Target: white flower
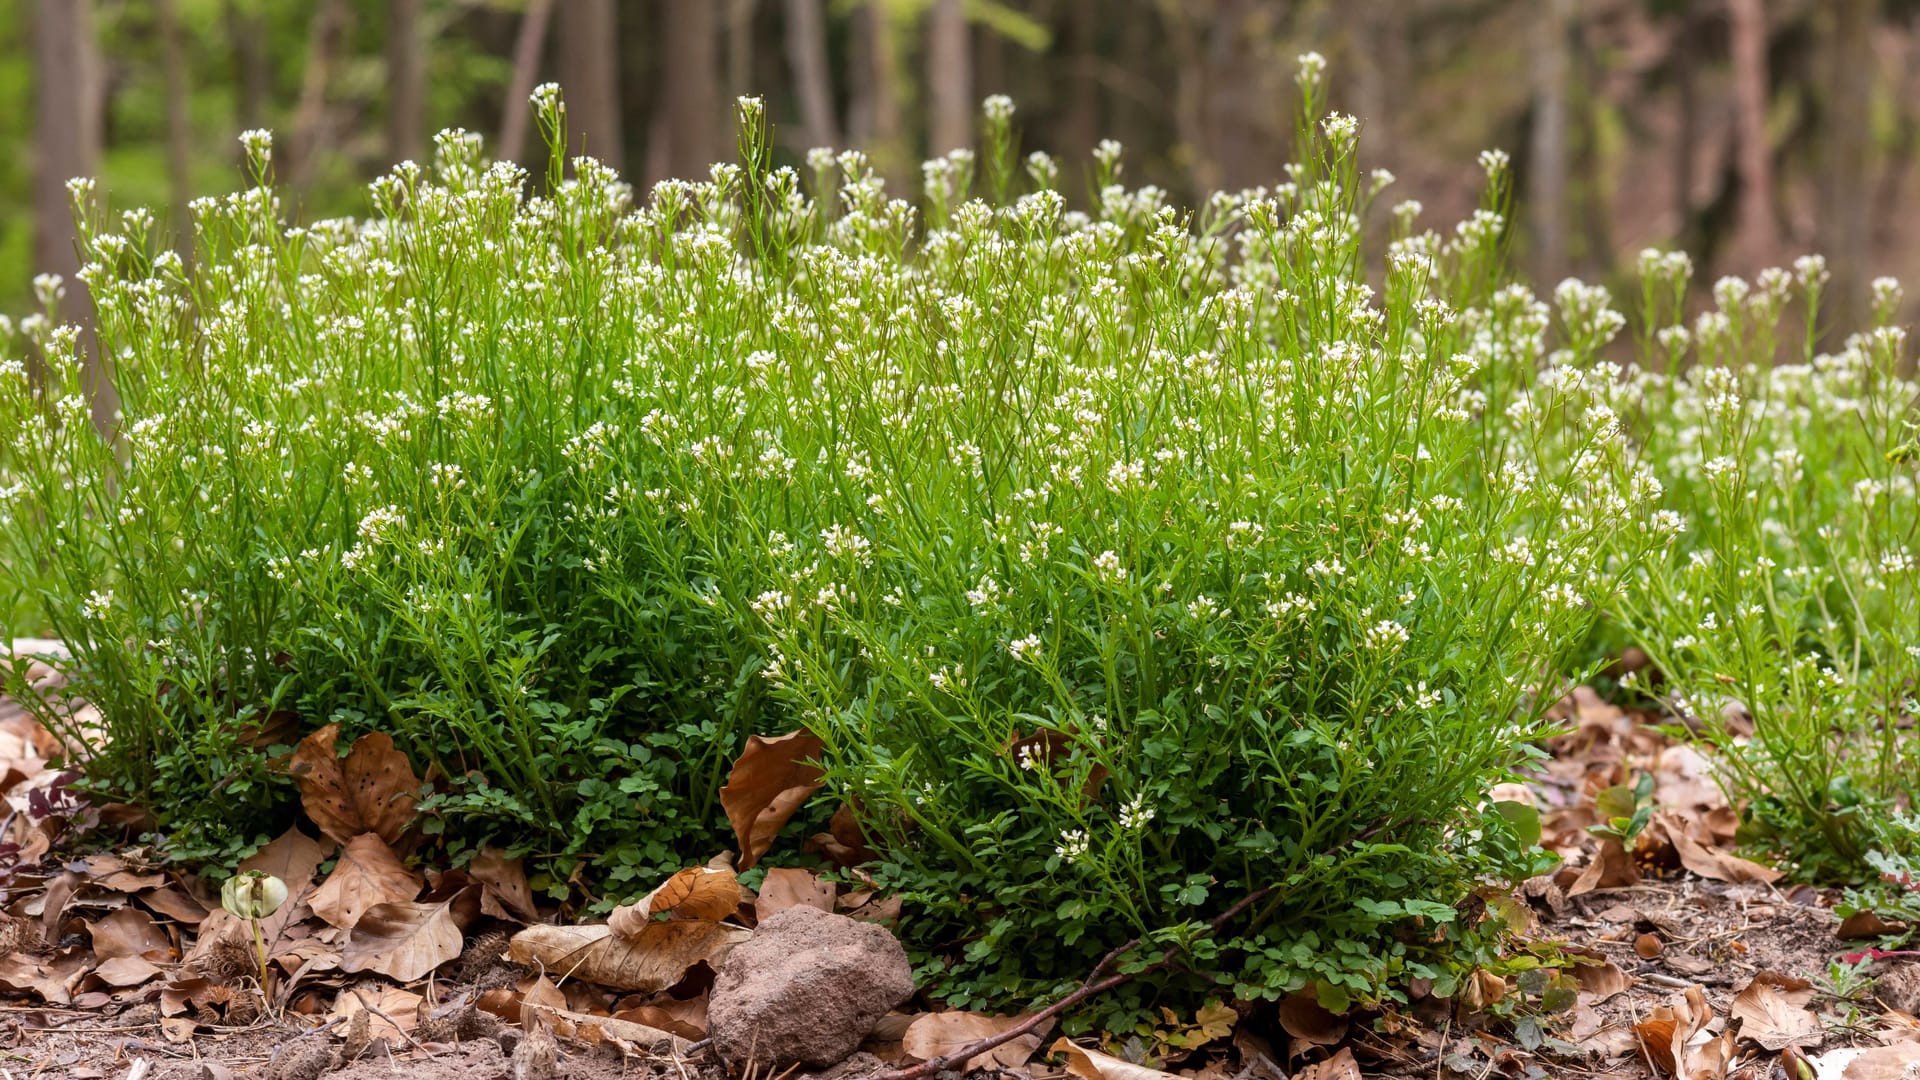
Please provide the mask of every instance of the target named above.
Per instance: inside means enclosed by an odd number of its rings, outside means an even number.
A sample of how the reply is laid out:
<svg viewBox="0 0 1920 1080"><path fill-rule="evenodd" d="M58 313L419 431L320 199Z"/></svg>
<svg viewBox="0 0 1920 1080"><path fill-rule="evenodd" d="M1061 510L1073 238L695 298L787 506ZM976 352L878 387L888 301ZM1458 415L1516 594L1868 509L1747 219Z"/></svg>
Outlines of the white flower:
<svg viewBox="0 0 1920 1080"><path fill-rule="evenodd" d="M1364 640L1369 647L1384 651L1395 649L1409 641L1409 632L1404 626L1392 620L1382 620L1367 629Z"/></svg>
<svg viewBox="0 0 1920 1080"><path fill-rule="evenodd" d="M111 609L114 601L112 589L90 591L87 597L82 601L81 610L83 617L89 620L98 621L104 619Z"/></svg>
<svg viewBox="0 0 1920 1080"><path fill-rule="evenodd" d="M1041 643L1040 638L1034 634L1029 634L1023 637L1010 642L1008 648L1011 655L1016 661L1025 662L1037 658L1040 651Z"/></svg>
<svg viewBox="0 0 1920 1080"><path fill-rule="evenodd" d="M1120 558L1114 550L1106 550L1093 559L1093 567L1100 580L1110 584L1118 584L1127 580L1127 571L1121 564Z"/></svg>
<svg viewBox="0 0 1920 1080"><path fill-rule="evenodd" d="M1056 846L1055 855L1068 864L1075 863L1088 852L1088 838L1084 831L1077 829L1069 829L1062 832L1060 844Z"/></svg>
<svg viewBox="0 0 1920 1080"><path fill-rule="evenodd" d="M1123 828L1129 831L1137 831L1143 828L1155 818L1156 811L1145 804L1146 792L1136 792L1120 811L1120 821Z"/></svg>

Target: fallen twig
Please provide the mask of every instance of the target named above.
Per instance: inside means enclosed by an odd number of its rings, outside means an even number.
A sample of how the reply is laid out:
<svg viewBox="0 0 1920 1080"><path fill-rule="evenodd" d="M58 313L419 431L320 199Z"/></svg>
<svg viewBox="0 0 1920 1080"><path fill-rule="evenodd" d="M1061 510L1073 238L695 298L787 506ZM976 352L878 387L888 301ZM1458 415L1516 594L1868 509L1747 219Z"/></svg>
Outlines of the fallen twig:
<svg viewBox="0 0 1920 1080"><path fill-rule="evenodd" d="M1135 971L1105 974L1117 961L1141 943L1138 937L1109 952L1094 968L1081 987L1020 1023L993 1036L975 1042L952 1052L906 1068L879 1074L873 1080L916 1080L945 1071L1039 1029L1061 1013L1092 997L1123 984L1141 975L1166 969L1175 963L1178 949L1170 946L1158 961ZM1268 887L1249 894L1210 921L1207 933L1212 934L1275 889Z"/></svg>

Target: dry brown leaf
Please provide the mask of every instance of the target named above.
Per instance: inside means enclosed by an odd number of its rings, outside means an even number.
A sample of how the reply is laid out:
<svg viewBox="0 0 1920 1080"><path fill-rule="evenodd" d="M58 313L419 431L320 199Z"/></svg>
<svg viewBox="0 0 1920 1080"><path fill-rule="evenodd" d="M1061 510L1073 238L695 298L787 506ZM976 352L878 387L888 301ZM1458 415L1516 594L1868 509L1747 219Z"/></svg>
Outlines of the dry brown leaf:
<svg viewBox="0 0 1920 1080"><path fill-rule="evenodd" d="M1707 1029L1714 1016L1701 987L1695 986L1674 997L1671 1004L1655 1008L1646 1019L1635 1024L1634 1029L1644 1049L1660 1070L1681 1080L1721 1080L1733 1058L1733 1040L1730 1033L1713 1034Z"/></svg>
<svg viewBox="0 0 1920 1080"><path fill-rule="evenodd" d="M1657 934L1649 932L1637 936L1634 943L1635 954L1644 959L1653 959L1659 956L1664 950L1664 943Z"/></svg>
<svg viewBox="0 0 1920 1080"><path fill-rule="evenodd" d="M1066 1072L1083 1080L1163 1080L1168 1075L1162 1071L1134 1064L1125 1060L1079 1046L1063 1036L1049 1048L1051 1052L1066 1055Z"/></svg>
<svg viewBox="0 0 1920 1080"><path fill-rule="evenodd" d="M198 926L208 915L207 908L177 886L170 886L142 893L135 898L155 912L183 925Z"/></svg>
<svg viewBox="0 0 1920 1080"><path fill-rule="evenodd" d="M348 842L342 850L333 872L310 896L308 902L314 914L332 926L350 930L357 925L366 911L379 904L408 902L419 896L422 880L417 874L407 869L384 840L374 833L365 833Z"/></svg>
<svg viewBox="0 0 1920 1080"><path fill-rule="evenodd" d="M121 955L104 961L92 971L93 976L110 986L117 988L124 988L142 985L163 973L160 967L148 960L136 955Z"/></svg>
<svg viewBox="0 0 1920 1080"><path fill-rule="evenodd" d="M843 803L831 817L828 832L815 834L803 846L804 850L821 855L838 868L847 869L861 865L871 860L874 855L858 822L857 813L851 803Z"/></svg>
<svg viewBox="0 0 1920 1080"><path fill-rule="evenodd" d="M746 929L705 920L672 920L648 923L637 935L616 935L607 923L572 926L535 925L522 930L510 940L509 955L515 963L540 967L558 976L579 979L620 991L657 992L677 983L693 965L703 960L716 969L731 948L751 935Z"/></svg>
<svg viewBox="0 0 1920 1080"><path fill-rule="evenodd" d="M1916 1066L1920 1066L1920 1042L1900 1042L1881 1047L1835 1049L1806 1061L1814 1070L1814 1080L1912 1080Z"/></svg>
<svg viewBox="0 0 1920 1080"><path fill-rule="evenodd" d="M168 937L145 912L131 907L121 907L90 923L88 927L94 955L101 960L135 957L150 961L164 962L172 958L172 946Z"/></svg>
<svg viewBox="0 0 1920 1080"><path fill-rule="evenodd" d="M817 873L806 869L776 868L767 871L754 904L756 917L761 921L782 910L798 906L806 906L829 912L834 910L837 889L832 882L822 880Z"/></svg>
<svg viewBox="0 0 1920 1080"><path fill-rule="evenodd" d="M1296 1074L1296 1080L1362 1080L1362 1074L1349 1049L1342 1048L1329 1059L1308 1066Z"/></svg>
<svg viewBox="0 0 1920 1080"><path fill-rule="evenodd" d="M468 875L483 886L482 913L490 917L529 924L539 921L540 916L529 887L521 858L510 858L497 848L484 847L473 859L467 868Z"/></svg>
<svg viewBox="0 0 1920 1080"><path fill-rule="evenodd" d="M1566 890L1568 896L1576 896L1602 888L1621 888L1638 883L1641 879L1639 868L1632 857L1616 839L1607 837L1602 839L1599 849L1589 864Z"/></svg>
<svg viewBox="0 0 1920 1080"><path fill-rule="evenodd" d="M924 1014L912 1020L901 1038L903 1049L914 1058L927 1061L958 1052L975 1043L997 1036L1027 1021L1031 1015L995 1016L957 1011L945 1011ZM978 1068L1016 1069L1024 1065L1040 1047L1047 1029L1052 1027L1050 1020L1043 1028L1024 1034L985 1053L970 1058L958 1068L963 1073Z"/></svg>
<svg viewBox="0 0 1920 1080"><path fill-rule="evenodd" d="M343 762L334 748L339 725L329 724L301 740L287 763L287 770L300 789L304 810L325 835L342 844L363 833L373 832L392 845L413 818L418 781L405 755L396 749L390 736L376 731L357 738Z"/></svg>
<svg viewBox="0 0 1920 1080"><path fill-rule="evenodd" d="M1578 958L1569 971L1581 991L1591 994L1596 1002L1605 1001L1630 988L1633 981L1619 966L1604 957L1586 954L1576 954Z"/></svg>
<svg viewBox="0 0 1920 1080"><path fill-rule="evenodd" d="M609 924L616 935L631 936L644 932L657 916L665 914L674 919L716 921L734 915L738 910L742 894L737 879L731 870L706 867L690 867L676 873L637 903L616 907L610 915Z"/></svg>
<svg viewBox="0 0 1920 1080"><path fill-rule="evenodd" d="M1648 831L1653 833L1655 826L1662 826L1681 863L1686 869L1699 876L1730 883L1756 882L1772 883L1784 876L1783 872L1702 844L1691 835L1683 823L1669 814L1656 814Z"/></svg>
<svg viewBox="0 0 1920 1080"><path fill-rule="evenodd" d="M479 888L469 886L438 902L381 903L367 910L350 933L341 959L343 972L376 971L403 983L424 977L440 965L458 957L464 944L464 929L479 917Z"/></svg>
<svg viewBox="0 0 1920 1080"><path fill-rule="evenodd" d="M0 988L37 994L50 1005L70 1005L75 990L88 972L91 960L78 949L70 949L45 957L31 956L18 952L0 955Z"/></svg>
<svg viewBox="0 0 1920 1080"><path fill-rule="evenodd" d="M566 1037L590 1044L614 1040L657 1053L670 1053L676 1057L686 1057L694 1044L671 1033L639 1023L608 1016L591 1015L568 1010L552 1010L546 1014L555 1031Z"/></svg>
<svg viewBox="0 0 1920 1080"><path fill-rule="evenodd" d="M824 743L810 732L802 730L776 737L751 736L720 794L721 804L742 848L738 868L741 872L751 868L770 847L777 834L803 803L824 785L824 772L808 762L819 759Z"/></svg>
<svg viewBox="0 0 1920 1080"><path fill-rule="evenodd" d="M1282 1029L1293 1039L1305 1044L1319 1046L1335 1046L1346 1036L1350 1025L1345 1017L1335 1015L1318 1003L1316 994L1310 988L1291 994L1278 1005L1277 1017Z"/></svg>
<svg viewBox="0 0 1920 1080"><path fill-rule="evenodd" d="M1767 1050L1778 1051L1790 1046L1801 1047L1819 1046L1824 1040L1825 1032L1818 1019L1807 1007L1813 996L1811 984L1804 980L1784 976L1771 972L1759 972L1736 996L1729 1009L1729 1017L1740 1021L1739 1037L1758 1043Z"/></svg>
<svg viewBox="0 0 1920 1080"><path fill-rule="evenodd" d="M705 1039L706 1031L703 1009L699 1022L695 1023L681 1010L673 1010L657 1005L646 1005L620 1011L613 1014L616 1019L632 1022L670 1033L679 1037L694 1040Z"/></svg>
<svg viewBox="0 0 1920 1080"><path fill-rule="evenodd" d="M375 1037L384 1037L393 1043L403 1042L402 1032L412 1032L423 996L398 987L385 985L375 986L360 985L343 989L338 995L329 1018L351 1023L357 1013L368 1012L368 1032ZM368 1009L368 1005L391 1018L392 1022Z"/></svg>
<svg viewBox="0 0 1920 1080"><path fill-rule="evenodd" d="M310 914L307 901L313 889L312 877L331 850L293 827L239 865L239 871L256 870L282 879L288 887L289 897L271 916L260 921L260 932L271 959L281 956L304 932L298 928ZM200 923L196 941L185 960L203 960L224 941L243 941L251 950L252 932L247 923L221 908L214 908Z"/></svg>

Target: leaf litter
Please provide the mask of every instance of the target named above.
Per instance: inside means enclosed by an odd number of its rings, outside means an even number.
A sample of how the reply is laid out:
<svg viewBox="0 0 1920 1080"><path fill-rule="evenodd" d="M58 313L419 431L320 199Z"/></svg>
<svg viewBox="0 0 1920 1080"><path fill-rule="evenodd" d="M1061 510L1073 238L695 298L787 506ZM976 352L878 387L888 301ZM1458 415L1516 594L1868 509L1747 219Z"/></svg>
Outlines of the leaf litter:
<svg viewBox="0 0 1920 1080"><path fill-rule="evenodd" d="M304 738L285 762L308 818L241 864L285 881L289 898L258 925L269 977L257 977L251 925L226 911L207 883L160 864L141 848L61 856L81 833L135 820L128 808L92 807L70 790L76 777L51 767L64 748L20 708L0 699L0 782L10 811L0 844L0 1068L33 1063L26 1076L76 1080L261 1077L277 1080L390 1076L401 1061L414 1078L624 1076L636 1066L679 1079L720 1075L705 1057L706 984L757 922L797 905L891 924L903 917L899 900L795 866L768 868L755 892L735 874L774 852L783 827L820 788L819 741L805 732L750 741L721 797L740 850L679 871L599 924L561 925L537 904L519 860L486 848L460 870L418 865L413 820L422 781L386 735L364 734L340 755L332 724ZM1408 1005L1338 1016L1305 991L1275 1004L1219 1003L1133 1031L1045 1040L1053 1021L950 1010L921 998L884 1020L843 1072L902 1070L1017 1030L1019 1036L974 1055L965 1068L1060 1080L1140 1080L1162 1072L1203 1080L1608 1076L1905 1080L1920 1071L1920 1025L1901 986L1920 981L1920 964L1897 953L1863 953L1891 1000L1820 979L1855 937L1902 929L1833 915L1833 894L1779 887L1780 873L1729 851L1738 819L1713 782L1711 758L1659 731L1655 717L1622 710L1581 687L1558 706L1567 727L1536 777L1493 794L1539 811L1543 845L1564 861L1498 909L1520 929L1512 956L1551 956L1555 973L1480 969L1452 1001L1417 993ZM803 847L845 872L870 854L851 806ZM57 687L58 671L43 662L28 677Z"/></svg>

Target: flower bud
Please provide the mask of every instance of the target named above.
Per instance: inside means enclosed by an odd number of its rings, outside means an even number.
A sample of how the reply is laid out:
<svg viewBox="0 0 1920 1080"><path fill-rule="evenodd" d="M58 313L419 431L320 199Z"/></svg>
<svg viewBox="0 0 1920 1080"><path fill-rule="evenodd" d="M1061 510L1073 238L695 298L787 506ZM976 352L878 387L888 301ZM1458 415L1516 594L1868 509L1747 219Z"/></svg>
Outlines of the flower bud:
<svg viewBox="0 0 1920 1080"><path fill-rule="evenodd" d="M254 870L236 874L228 879L222 887L222 906L230 913L239 918L253 920L265 918L273 914L288 898L288 888L280 878Z"/></svg>

